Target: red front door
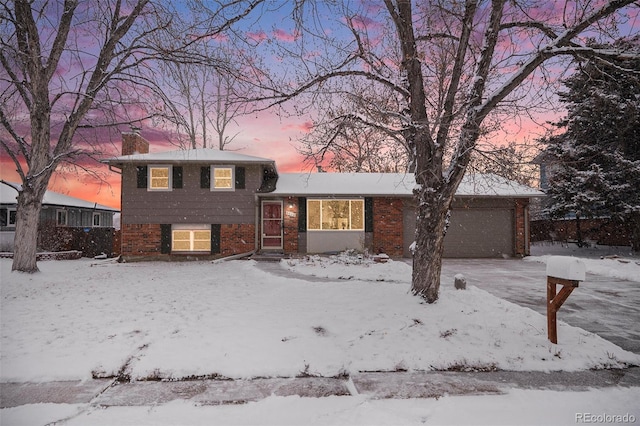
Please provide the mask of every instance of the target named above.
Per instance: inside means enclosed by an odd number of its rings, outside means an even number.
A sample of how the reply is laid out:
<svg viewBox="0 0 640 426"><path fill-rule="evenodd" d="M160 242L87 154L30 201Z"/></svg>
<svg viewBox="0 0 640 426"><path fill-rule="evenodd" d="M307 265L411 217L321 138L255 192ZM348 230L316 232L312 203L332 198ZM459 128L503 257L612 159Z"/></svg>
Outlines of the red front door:
<svg viewBox="0 0 640 426"><path fill-rule="evenodd" d="M282 201L262 201L262 248L269 249L281 249L283 236L282 231L282 209Z"/></svg>

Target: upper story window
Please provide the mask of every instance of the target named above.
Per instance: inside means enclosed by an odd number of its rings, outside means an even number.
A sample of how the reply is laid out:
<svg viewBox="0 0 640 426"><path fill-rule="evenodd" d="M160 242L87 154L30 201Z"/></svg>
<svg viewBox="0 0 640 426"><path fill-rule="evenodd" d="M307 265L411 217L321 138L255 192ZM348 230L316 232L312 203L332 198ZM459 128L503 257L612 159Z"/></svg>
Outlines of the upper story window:
<svg viewBox="0 0 640 426"><path fill-rule="evenodd" d="M234 174L234 167L230 166L211 166L211 173L212 177L211 188L213 190L234 190L235 185Z"/></svg>
<svg viewBox="0 0 640 426"><path fill-rule="evenodd" d="M182 167L169 165L150 165L148 166L137 166L136 170L137 188L145 188L149 191L170 191L173 189L182 188Z"/></svg>
<svg viewBox="0 0 640 426"><path fill-rule="evenodd" d="M214 167L213 170L213 189L233 189L233 168L229 167Z"/></svg>
<svg viewBox="0 0 640 426"><path fill-rule="evenodd" d="M208 189L212 191L234 191L240 189L245 189L245 168L240 166L218 165L214 165L201 168L200 185L201 189Z"/></svg>
<svg viewBox="0 0 640 426"><path fill-rule="evenodd" d="M310 230L364 230L364 199L355 199L351 200L307 200L307 228Z"/></svg>
<svg viewBox="0 0 640 426"><path fill-rule="evenodd" d="M149 175L148 182L149 183L148 190L170 190L172 186L170 186L172 170L171 166L149 166L148 171Z"/></svg>
<svg viewBox="0 0 640 426"><path fill-rule="evenodd" d="M67 226L67 211L62 209L57 209L56 212L56 225L59 226Z"/></svg>
<svg viewBox="0 0 640 426"><path fill-rule="evenodd" d="M101 219L101 214L97 212L94 212L92 216L92 226L94 227L98 227L102 226Z"/></svg>

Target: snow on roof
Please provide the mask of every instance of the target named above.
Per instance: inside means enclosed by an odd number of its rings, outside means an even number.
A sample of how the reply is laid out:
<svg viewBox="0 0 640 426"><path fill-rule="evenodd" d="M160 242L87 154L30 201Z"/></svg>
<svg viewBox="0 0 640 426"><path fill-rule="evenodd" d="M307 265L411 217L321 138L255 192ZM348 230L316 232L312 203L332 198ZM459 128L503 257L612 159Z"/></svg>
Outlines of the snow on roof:
<svg viewBox="0 0 640 426"><path fill-rule="evenodd" d="M264 195L283 195L332 196L362 195L377 196L412 196L416 185L414 175L401 173L284 173L279 176L275 191ZM455 196L496 197L536 197L545 195L540 191L493 174L470 174L465 176L457 191Z"/></svg>
<svg viewBox="0 0 640 426"><path fill-rule="evenodd" d="M222 163L226 162L231 163L273 163L275 160L247 155L231 151L223 151L206 148L198 148L200 149L180 150L168 151L155 153L135 154L115 157L101 161L107 163L144 162L211 162Z"/></svg>
<svg viewBox="0 0 640 426"><path fill-rule="evenodd" d="M108 206L99 204L62 194L53 191L47 190L43 199L43 205L52 205L83 208L107 211L118 212L119 210ZM2 182L0 185L0 204L16 204L18 192L22 185L15 183L10 183Z"/></svg>

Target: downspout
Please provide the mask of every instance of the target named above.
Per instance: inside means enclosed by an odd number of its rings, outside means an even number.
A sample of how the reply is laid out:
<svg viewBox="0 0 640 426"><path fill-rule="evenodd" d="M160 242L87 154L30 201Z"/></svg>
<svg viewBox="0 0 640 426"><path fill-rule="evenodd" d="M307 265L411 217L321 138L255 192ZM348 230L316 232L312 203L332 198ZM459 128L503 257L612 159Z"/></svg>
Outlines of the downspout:
<svg viewBox="0 0 640 426"><path fill-rule="evenodd" d="M255 203L255 227L254 234L255 232L254 244L254 253L258 251L259 249L259 235L260 221L260 199L257 194L254 194Z"/></svg>

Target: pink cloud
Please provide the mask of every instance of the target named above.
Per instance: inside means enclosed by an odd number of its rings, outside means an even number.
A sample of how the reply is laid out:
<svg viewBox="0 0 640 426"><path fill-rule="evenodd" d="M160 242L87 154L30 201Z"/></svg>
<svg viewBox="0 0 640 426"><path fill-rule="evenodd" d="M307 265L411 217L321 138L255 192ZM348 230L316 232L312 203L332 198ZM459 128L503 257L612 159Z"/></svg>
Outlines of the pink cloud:
<svg viewBox="0 0 640 426"><path fill-rule="evenodd" d="M293 123L284 125L281 129L283 131L300 131L305 133L309 133L313 127L314 127L312 122L308 121L307 121L303 123Z"/></svg>
<svg viewBox="0 0 640 426"><path fill-rule="evenodd" d="M273 31L273 33L274 37L278 40L288 42L294 42L297 37L296 35L285 31L281 29L277 29Z"/></svg>
<svg viewBox="0 0 640 426"><path fill-rule="evenodd" d="M262 31L254 32L250 32L246 33L246 36L250 39L257 42L261 42L269 38L265 31L260 30Z"/></svg>
<svg viewBox="0 0 640 426"><path fill-rule="evenodd" d="M351 23L356 30L377 30L381 28L381 23L374 20L365 16L359 15L351 18Z"/></svg>

